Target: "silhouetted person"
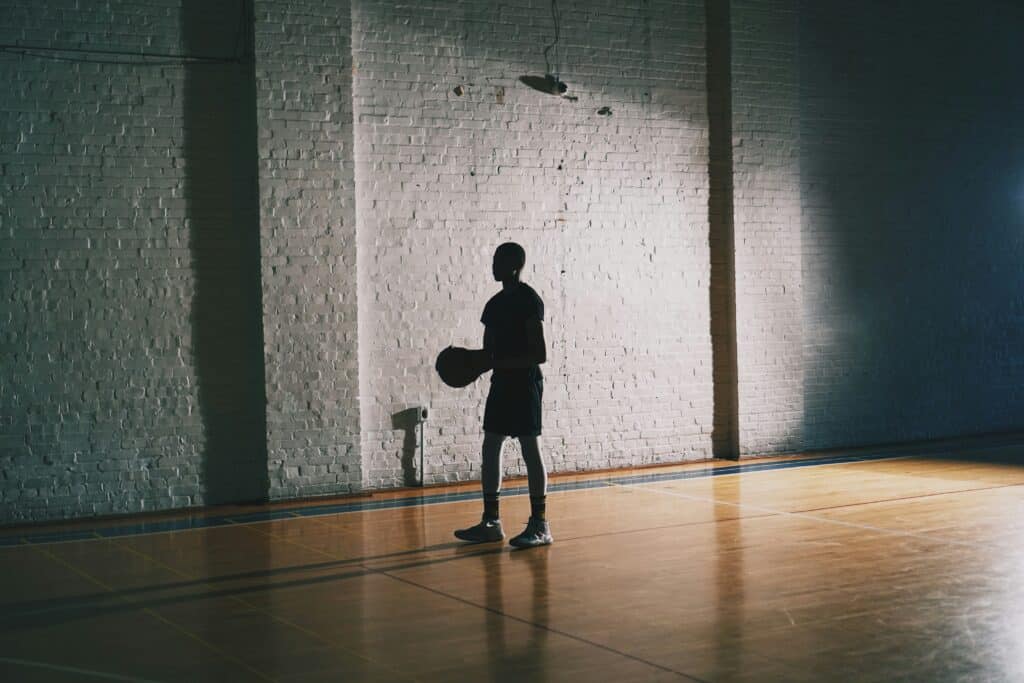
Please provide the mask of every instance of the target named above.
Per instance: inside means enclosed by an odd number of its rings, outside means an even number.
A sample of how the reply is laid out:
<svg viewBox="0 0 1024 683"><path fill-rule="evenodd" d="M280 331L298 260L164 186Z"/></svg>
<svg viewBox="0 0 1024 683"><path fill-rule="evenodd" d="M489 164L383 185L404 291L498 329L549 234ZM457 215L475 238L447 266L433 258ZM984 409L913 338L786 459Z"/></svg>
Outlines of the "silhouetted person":
<svg viewBox="0 0 1024 683"><path fill-rule="evenodd" d="M516 548L550 544L553 540L545 515L547 473L540 454L541 408L543 377L539 366L546 361L546 348L542 324L544 309L543 301L531 287L520 280L526 257L524 249L516 243L503 243L496 249L493 261L493 277L502 283L502 290L487 302L480 321L485 325L483 349L475 352L481 369L493 371L483 420L482 478L484 510L481 522L473 527L454 531L457 538L472 542L498 541L504 538L499 513L499 497L502 477L501 450L507 436L519 439L527 468L531 508L531 516L524 531L509 541Z"/></svg>

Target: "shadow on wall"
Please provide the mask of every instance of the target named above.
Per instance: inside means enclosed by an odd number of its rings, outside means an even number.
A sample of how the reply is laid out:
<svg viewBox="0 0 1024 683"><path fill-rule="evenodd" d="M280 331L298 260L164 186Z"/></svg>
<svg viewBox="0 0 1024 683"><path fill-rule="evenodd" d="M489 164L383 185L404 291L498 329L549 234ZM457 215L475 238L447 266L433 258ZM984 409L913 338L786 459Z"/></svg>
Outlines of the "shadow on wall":
<svg viewBox="0 0 1024 683"><path fill-rule="evenodd" d="M1015 32L1024 14L1010 4L977 14L968 3L940 3L927 12L912 11L908 4L857 6L804 2L801 13L803 232L807 447L814 448L1002 431L1022 427L1024 365L1018 352L1024 342L1024 268L1024 97L1016 67L1024 56Z"/></svg>
<svg viewBox="0 0 1024 683"><path fill-rule="evenodd" d="M192 63L185 68L184 99L184 134L186 215L196 285L191 320L199 406L205 439L202 487L206 504L263 500L268 496L264 370L261 301L254 62L250 58L237 63ZM252 54L252 20L249 0L221 3L184 0L181 16L184 54L231 57Z"/></svg>
<svg viewBox="0 0 1024 683"><path fill-rule="evenodd" d="M404 486L414 486L420 484L420 476L418 472L418 461L417 457L419 416L420 408L414 407L397 412L392 415L392 429L404 431L401 456L401 467Z"/></svg>
<svg viewBox="0 0 1024 683"><path fill-rule="evenodd" d="M733 214L733 195L731 71L730 16L728 2L711 2L706 5L709 167L708 217L710 270L709 293L709 317L712 342L713 396L712 445L715 458L739 458L738 422L738 380L736 338L735 277L735 248Z"/></svg>

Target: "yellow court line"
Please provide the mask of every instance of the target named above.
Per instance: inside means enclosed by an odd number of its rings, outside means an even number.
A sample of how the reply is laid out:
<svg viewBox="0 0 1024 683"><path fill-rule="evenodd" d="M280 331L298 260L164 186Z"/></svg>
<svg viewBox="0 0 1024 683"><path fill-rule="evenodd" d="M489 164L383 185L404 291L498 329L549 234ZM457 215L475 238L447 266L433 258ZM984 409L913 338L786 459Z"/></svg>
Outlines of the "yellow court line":
<svg viewBox="0 0 1024 683"><path fill-rule="evenodd" d="M238 665L258 678L271 683L278 683L277 679L272 678L229 653L207 641L197 634L170 620L149 608L139 608L146 614L186 636L229 661ZM118 599L131 605L132 603L118 594L114 588L80 568L41 547L34 544L27 544L35 551L70 570L90 582L113 594Z"/></svg>

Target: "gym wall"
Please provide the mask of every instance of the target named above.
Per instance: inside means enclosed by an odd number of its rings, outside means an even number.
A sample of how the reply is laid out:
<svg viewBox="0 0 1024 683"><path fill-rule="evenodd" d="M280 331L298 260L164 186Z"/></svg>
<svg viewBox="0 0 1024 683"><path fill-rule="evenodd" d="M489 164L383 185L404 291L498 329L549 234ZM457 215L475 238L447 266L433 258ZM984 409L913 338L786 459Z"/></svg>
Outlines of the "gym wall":
<svg viewBox="0 0 1024 683"><path fill-rule="evenodd" d="M428 404L426 480L436 482L476 479L485 379L463 392L444 387L432 372L433 356L447 344L478 346L482 305L500 286L489 276L492 251L502 240L520 241L529 254L525 277L546 302L545 456L554 472L848 446L1022 428L1022 253L1021 98L1014 86L1020 9L1003 2L980 14L967 2L870 4L743 0L707 6L702 2L558 2L560 38L547 57L576 100L538 93L517 79L546 72L544 48L553 41L551 2L261 0L218 3L128 0L101 4L6 2L0 43L211 56L227 61L97 65L0 52L6 94L0 105L0 260L3 370L0 376L0 520L11 522L328 494L398 486L419 480L411 407ZM506 469L520 472L515 446L507 447Z"/></svg>
<svg viewBox="0 0 1024 683"><path fill-rule="evenodd" d="M804 439L806 448L882 443L1018 430L1024 425L1024 198L1024 93L1018 66L1024 58L1019 32L1024 23L1024 5L996 0L979 4L946 0L939 2L802 3L800 14L800 141L805 400Z"/></svg>
<svg viewBox="0 0 1024 683"><path fill-rule="evenodd" d="M0 227L3 339L0 389L0 520L40 519L158 509L257 497L267 488L258 270L255 153L251 66L227 62L189 63L106 54L44 53L39 57L3 52L0 61L4 94L0 104ZM241 16L238 3L71 3L3 2L2 44L40 45L233 58Z"/></svg>
<svg viewBox="0 0 1024 683"><path fill-rule="evenodd" d="M445 388L433 371L433 357L448 344L479 347L484 336L480 317L485 301L501 288L491 275L493 249L503 241L519 241L528 252L524 278L545 300L549 363L545 364L544 448L552 470L579 470L710 457L711 382L708 287L707 156L703 5L699 2L647 2L628 8L616 1L560 4L560 40L549 53L552 69L563 75L571 100L528 89L518 77L545 74L544 47L553 41L551 3L543 0L495 4L467 1L438 3L357 2L353 9L354 98L359 278L361 440L366 487L392 486L418 479L411 426L400 423L402 411L422 403L434 411L426 427L428 482L479 477L481 424L487 377L464 392ZM521 471L517 442L508 444L505 459L508 471Z"/></svg>

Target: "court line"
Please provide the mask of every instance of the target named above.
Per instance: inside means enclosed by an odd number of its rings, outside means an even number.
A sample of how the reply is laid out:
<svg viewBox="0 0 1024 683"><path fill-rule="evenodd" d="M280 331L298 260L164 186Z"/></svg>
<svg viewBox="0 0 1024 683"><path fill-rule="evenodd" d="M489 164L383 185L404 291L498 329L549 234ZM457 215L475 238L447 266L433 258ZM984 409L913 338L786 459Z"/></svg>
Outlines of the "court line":
<svg viewBox="0 0 1024 683"><path fill-rule="evenodd" d="M101 671L35 661L6 657L0 657L0 662L4 662L26 667L33 667L77 674L109 680L130 682L131 683L159 683L153 680L110 673Z"/></svg>
<svg viewBox="0 0 1024 683"><path fill-rule="evenodd" d="M979 548L989 548L986 544L958 540L924 534L844 521L798 511L794 512L776 509L749 503L736 503L660 489L647 487L643 485L611 484L614 486L701 502L726 505L740 509L744 508L761 512L771 515L791 516L884 534L915 538L932 542ZM1012 484L993 487L986 487L977 490L990 490L994 488L1009 488L1023 485L1021 484ZM939 495L952 495L968 491L952 491L941 494L924 494L920 497ZM890 502L885 499L871 502L878 503ZM847 507L835 505L835 509ZM826 510L831 508L818 508L818 510ZM908 500L908 498L896 499L899 500Z"/></svg>
<svg viewBox="0 0 1024 683"><path fill-rule="evenodd" d="M997 484L989 486L919 494L886 498L881 498L876 500L848 503L837 505L814 508L806 508L794 512L807 513L842 509L861 506L895 502L900 502L941 496L975 492L996 490L1015 487L1024 485L1024 483L1015 483L1013 484ZM886 475L924 479L929 478L913 475Z"/></svg>
<svg viewBox="0 0 1024 683"><path fill-rule="evenodd" d="M764 512L738 517L731 517L727 520L709 520L688 522L680 524L667 525L663 528L671 528L750 519L764 519L768 516L789 515L872 530L892 535L915 536L932 541L938 541L956 544L953 540L904 532L865 525L846 523L813 515L806 514L802 511L784 511L751 504L744 505L646 487L641 485L618 487L625 489L634 488L641 492L655 493L708 503L721 503L737 509L745 507L751 510L760 510ZM287 537L278 535L252 525L241 527L253 533L258 533L329 558L341 564L358 567L361 575L382 574L394 579L408 582L409 580L394 576L391 572L438 562L459 561L482 555L501 554L506 550L502 548L489 549L423 562L414 562L406 565L371 567L365 563L378 557L342 559L334 554ZM252 590L261 590L285 588L295 585L303 585L346 578L351 575L336 575L309 581L290 582L285 585L265 586L257 587ZM995 488L1011 488L1021 485L1011 484L992 487L982 487L974 489L963 489L946 493L924 494L921 497L931 497L939 495L951 495ZM609 533L598 534L598 536L638 533L651 530L646 527L639 529L632 529ZM216 593L197 596L194 599L208 599L218 597L229 597L231 592ZM562 543L586 540L592 536L563 537ZM125 609L142 609L142 605L132 603L124 597ZM336 528L326 519L316 521L329 529ZM123 547L115 542L107 542L114 548ZM556 631L541 624L533 624L540 628ZM873 502L880 503L888 502L894 499L883 499ZM512 615L505 615L512 619L526 621ZM485 606L470 603L482 609L490 609ZM842 508L847 506L840 505L833 508ZM120 594L111 596L120 599ZM895 500L906 500L905 496ZM296 625L301 631L305 627ZM135 551L127 546L125 550ZM301 569L304 567L294 567L290 569ZM140 551L138 554L149 557ZM428 590L437 590L427 587L423 587ZM455 600L463 599L451 596ZM204 583L202 579L196 583ZM562 634L572 638L570 634ZM854 503L857 505L869 503Z"/></svg>
<svg viewBox="0 0 1024 683"><path fill-rule="evenodd" d="M61 532L42 532L22 535L0 536L0 548L24 545L39 545L89 540L170 533L200 529L327 516L376 510L415 507L479 500L479 490L452 493L429 494L414 497L290 508L233 515L218 515L206 517L171 520ZM788 469L923 457L922 455L876 454L852 454L767 462L756 462L679 471L600 478L574 482L552 482L548 488L549 493L556 493L605 488L609 486L684 480L747 474ZM502 489L503 498L528 495L528 486L517 486Z"/></svg>
<svg viewBox="0 0 1024 683"><path fill-rule="evenodd" d="M294 545L330 558L330 562L285 566L278 569L195 578L189 581L164 583L145 588L117 591L124 600L139 594L160 592L201 585L210 586L227 581L238 581L253 578L268 578L291 573L351 567L361 569L363 574L409 568L444 562L457 561L499 552L504 549L489 549L466 552L456 556L419 560L414 557L437 551L474 547L463 543L455 542L397 552L341 559L318 548L297 542L248 524L238 528L266 535L278 541L288 541ZM561 536L560 545L577 541L646 532L745 520L756 520L778 515L780 511L768 508L764 512L747 514L711 520L695 520L677 523L571 536ZM1018 483L880 499L784 512L791 514L803 514L958 494L970 493L1016 487ZM7 604L8 609L21 609L17 614L21 618L60 610L46 606L49 602L31 601L23 604ZM411 563L367 569L367 562L389 562L411 556ZM313 518L315 522L332 532L345 533L346 529L331 523L329 519ZM194 599L209 599L233 596L237 591L213 591ZM111 542L113 547L135 552L162 566L167 566L143 552ZM83 596L79 599L85 607L108 594ZM304 583L300 581L273 585L271 589L287 588ZM349 578L355 574L327 577L331 580ZM67 609L68 603L64 599L58 609ZM697 498L710 503L713 499ZM663 492L659 488L647 491ZM251 590L266 590L266 586Z"/></svg>
<svg viewBox="0 0 1024 683"><path fill-rule="evenodd" d="M919 496L903 497L834 506L830 508L816 508L808 510L794 511L786 511L748 503L733 503L700 496L694 496L650 487L643 484L622 484L606 481L605 485L609 487L619 487L689 499L698 501L722 504L737 508L745 508L762 512L769 515L786 515L806 518L827 523L863 529L891 535L921 538L929 541L959 545L966 545L982 547L982 544L974 544L941 537L902 531L868 525L845 522L807 513L819 510L825 510L842 508L852 506L874 504L918 498L952 495L992 489L1018 487L1022 484L1010 484L942 492L922 494ZM426 590L434 592L485 610L491 611L514 620L533 625L546 630L571 638L641 661L677 674L693 678L687 674L670 669L616 650L571 634L562 632L556 629L492 609L437 590L390 574L387 570L375 569L364 566L365 570L370 573L379 573L396 580L414 585ZM68 566L107 590L112 591L109 587L69 565ZM337 560L336 556L330 554L308 546L304 546ZM266 534L278 540L285 540L293 543L295 542L272 534ZM317 519L316 521L324 524L329 527L331 526L327 519ZM142 681L146 679L116 678L112 680L133 680ZM163 564L143 553L138 553L152 560L158 564ZM254 531L258 530L252 525L242 525ZM102 539L113 545L119 545L108 539ZM170 623L172 627L180 628L176 624ZM302 626L297 626L300 630L304 630ZM267 533L260 529L259 533ZM642 530L630 530L630 532L640 531ZM157 617L162 621L166 621L161 617ZM903 456L907 457L920 457L918 456ZM765 518L758 515L754 517ZM886 475L890 476L901 476L899 475ZM44 552L41 548L38 552ZM51 665L55 668L59 665ZM129 550L135 551L126 547Z"/></svg>
<svg viewBox="0 0 1024 683"><path fill-rule="evenodd" d="M592 646L688 679L696 683L708 683L708 682L685 673L619 650L555 628L506 613L502 611L438 590L398 576L391 573L397 569L393 567L374 568L360 562L359 566L369 575L375 574L428 591L461 603L543 630ZM275 540L282 541L336 560L341 559L330 552L299 542L287 537L279 536L260 529L258 531ZM496 554L504 552L504 548L489 549L472 555ZM471 556L467 555L452 559L453 560ZM407 567L397 567L402 570Z"/></svg>
<svg viewBox="0 0 1024 683"><path fill-rule="evenodd" d="M292 539L275 535L252 525L244 525L243 528L262 534L273 540L286 542L309 551L318 553L335 561L343 561L338 556L323 550L297 542ZM344 651L348 652L369 663L379 666L408 680L415 681L421 680L413 674L400 670L356 652L347 650L344 646L337 646ZM378 573L367 567L360 561L354 565L369 573ZM303 627L296 625L296 628L304 629ZM336 644L328 641L332 645Z"/></svg>
<svg viewBox="0 0 1024 683"><path fill-rule="evenodd" d="M276 614L265 608L254 604L236 595L227 595L227 599L232 600L242 606L270 617L274 621L294 629L307 636L324 644L380 667L402 678L412 681L420 680L402 673L365 655L348 648L343 645L312 630ZM108 544L148 560L189 581L196 581L197 577L193 574L189 574L174 567L145 552L119 542L107 539ZM275 537L269 537L275 540L280 540Z"/></svg>
<svg viewBox="0 0 1024 683"><path fill-rule="evenodd" d="M244 593L285 589L365 576L375 573L410 569L508 552L513 552L504 547L489 547L485 544L473 545L458 541L448 544L379 555L340 559L316 548L292 541L294 545L333 558L333 562L286 566L279 569L202 578L193 581L158 584L151 587L119 590L116 597L108 592L54 600L38 600L6 604L4 617L9 616L23 626L27 618L72 610L92 610L111 611L100 603L104 598L118 597L126 610L139 609L146 605L155 606L198 600L225 598ZM212 587L216 583L254 578L271 578L281 574L308 572L331 568L359 570L319 577L234 589L215 590L200 594L138 602L130 600L135 596L203 585ZM747 519L757 519L769 516L753 514L712 520L698 520L679 523L572 536L560 536L559 544L645 532L673 529ZM445 549L466 550L456 555L425 559L412 558L404 563L394 564L399 557L424 554ZM285 542L286 538L247 526L240 528L270 536L274 540ZM388 566L370 568L367 563L389 561ZM335 532L340 530L325 521L317 520ZM0 618L0 631L4 621Z"/></svg>
<svg viewBox="0 0 1024 683"><path fill-rule="evenodd" d="M657 663L629 653L547 625L516 616L428 586L382 571L381 574L395 580L450 599L503 617L530 626L594 647L687 679L696 683L710 683L692 675Z"/></svg>
<svg viewBox="0 0 1024 683"><path fill-rule="evenodd" d="M186 636L229 661L238 665L260 679L272 683L277 683L276 679L268 676L218 647L207 641L197 634L174 622L161 615L152 609L143 607L141 611L146 614ZM30 545L29 547L48 558L52 561L65 567L90 582L102 588L117 597L117 593L111 586L44 548Z"/></svg>
<svg viewBox="0 0 1024 683"><path fill-rule="evenodd" d="M335 648L344 653L366 662L380 667L411 681L419 680L348 648L341 644L290 620L276 615L269 610L249 602L236 595L225 596L242 606L267 616L273 620L297 630L305 635L326 645ZM141 557L181 577L191 580L196 580L195 576L181 571L155 558L147 553L111 539L104 539L108 545L118 549L122 549Z"/></svg>

